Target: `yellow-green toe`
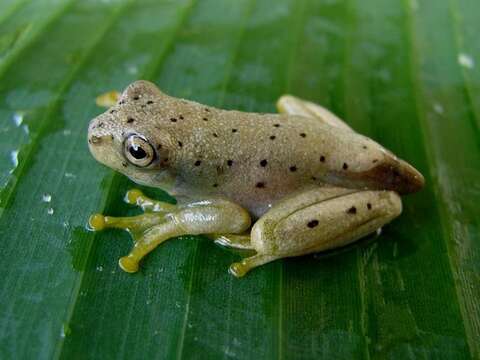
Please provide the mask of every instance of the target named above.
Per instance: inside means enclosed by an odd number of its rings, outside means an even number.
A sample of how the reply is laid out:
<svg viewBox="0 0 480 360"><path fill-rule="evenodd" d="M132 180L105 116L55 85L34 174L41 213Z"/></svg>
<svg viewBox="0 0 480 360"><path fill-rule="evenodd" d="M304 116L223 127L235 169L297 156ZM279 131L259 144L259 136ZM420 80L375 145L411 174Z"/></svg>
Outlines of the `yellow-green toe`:
<svg viewBox="0 0 480 360"><path fill-rule="evenodd" d="M248 269L241 263L234 263L230 265L229 272L237 278L242 277L248 272Z"/></svg>
<svg viewBox="0 0 480 360"><path fill-rule="evenodd" d="M91 215L89 219L89 225L92 230L97 231L103 230L106 227L105 218L103 215L99 214L93 214L95 215Z"/></svg>
<svg viewBox="0 0 480 360"><path fill-rule="evenodd" d="M132 189L128 191L125 198L127 202L127 203L135 205L136 203L137 205L137 200L144 194L138 189Z"/></svg>
<svg viewBox="0 0 480 360"><path fill-rule="evenodd" d="M139 267L138 262L127 256L126 256L119 259L119 266L126 272L130 273L134 273L138 271Z"/></svg>

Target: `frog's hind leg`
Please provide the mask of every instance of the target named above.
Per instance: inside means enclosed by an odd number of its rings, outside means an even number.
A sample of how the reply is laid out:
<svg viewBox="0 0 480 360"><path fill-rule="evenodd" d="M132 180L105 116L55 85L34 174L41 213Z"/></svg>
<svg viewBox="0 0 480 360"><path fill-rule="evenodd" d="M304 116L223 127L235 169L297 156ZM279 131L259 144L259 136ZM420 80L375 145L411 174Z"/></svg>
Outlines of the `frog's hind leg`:
<svg viewBox="0 0 480 360"><path fill-rule="evenodd" d="M231 265L230 272L234 275L239 277L258 266L280 258L303 255L344 246L375 231L399 215L402 209L400 197L393 191L379 191L359 190L330 187L317 187L302 191L277 203L263 216L254 225L251 232L251 245L258 254Z"/></svg>
<svg viewBox="0 0 480 360"><path fill-rule="evenodd" d="M130 253L119 260L120 267L127 272L138 272L139 263L143 257L163 242L173 237L184 235L212 234L216 233L225 234L241 234L249 228L251 223L250 216L247 211L238 205L223 199L209 199L176 205L160 202L150 199L137 190L127 193L126 199L129 203L139 205L146 213L137 216L116 218L97 214L92 216L89 222L92 229L97 231L106 228L119 228L127 230L135 240L134 245Z"/></svg>
<svg viewBox="0 0 480 360"><path fill-rule="evenodd" d="M317 119L328 125L348 130L353 131L346 123L330 111L320 105L289 95L283 95L278 100L276 104L279 113L291 115L295 115Z"/></svg>

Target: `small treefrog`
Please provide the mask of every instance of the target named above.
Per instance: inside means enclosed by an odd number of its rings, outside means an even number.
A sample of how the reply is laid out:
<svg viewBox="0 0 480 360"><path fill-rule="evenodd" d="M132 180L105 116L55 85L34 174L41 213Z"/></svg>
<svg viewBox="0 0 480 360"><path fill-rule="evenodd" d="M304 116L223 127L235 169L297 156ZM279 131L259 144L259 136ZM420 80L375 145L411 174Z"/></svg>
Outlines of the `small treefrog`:
<svg viewBox="0 0 480 360"><path fill-rule="evenodd" d="M331 112L316 104L288 95L282 96L277 103L279 114L265 114L223 110L167 95L150 82L137 81L127 87L116 104L90 122L88 133L89 148L95 159L140 184L162 188L180 199L175 205L149 199L137 189L127 192L126 200L143 208L144 214L132 217L117 218L95 214L88 220L93 231L109 227L127 229L136 241L131 252L119 260L120 267L127 272L136 272L143 257L164 241L177 236L189 234L207 234L223 245L254 250L256 254L231 265L230 272L239 278L255 267L277 259L317 252L346 245L378 229L399 215L402 210L400 195L419 191L424 184L424 178L417 170L374 141L357 133Z"/></svg>

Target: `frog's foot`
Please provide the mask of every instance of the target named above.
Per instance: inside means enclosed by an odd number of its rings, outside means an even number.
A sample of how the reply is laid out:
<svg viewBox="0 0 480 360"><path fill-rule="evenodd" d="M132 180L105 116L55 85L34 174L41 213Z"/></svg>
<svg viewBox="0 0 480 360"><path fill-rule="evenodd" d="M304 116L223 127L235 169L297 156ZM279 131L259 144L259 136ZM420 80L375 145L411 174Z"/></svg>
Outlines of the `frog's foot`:
<svg viewBox="0 0 480 360"><path fill-rule="evenodd" d="M258 254L231 265L230 272L236 276L242 276L252 268L280 258L303 255L344 246L375 231L399 215L402 209L400 197L393 191L375 191L359 190L330 187L316 187L301 192L277 203L263 216L254 225L251 232L251 244Z"/></svg>
<svg viewBox="0 0 480 360"><path fill-rule="evenodd" d="M130 217L119 217L105 216L101 214L96 214L92 215L89 219L89 226L91 230L95 231L99 231L103 230L107 228L112 228L123 229L128 231L134 233L145 230L151 227L164 221L164 216L153 214L146 213L146 214L139 215Z"/></svg>
<svg viewBox="0 0 480 360"><path fill-rule="evenodd" d="M127 202L138 205L147 212L141 215L130 217L113 217L96 214L90 218L89 225L93 230L98 231L107 228L118 228L127 230L135 240L134 246L129 254L119 260L120 267L127 272L134 272L138 271L140 260L161 243L171 238L183 235L193 235L218 233L223 234L241 234L249 228L251 221L248 212L237 204L221 199L209 199L176 205L155 201L147 197L137 190L130 190L126 196Z"/></svg>
<svg viewBox="0 0 480 360"><path fill-rule="evenodd" d="M289 95L282 95L277 101L277 110L281 113L291 115L296 115L305 117L314 118L328 125L341 128L347 130L354 131L345 122L327 109L317 104Z"/></svg>
<svg viewBox="0 0 480 360"><path fill-rule="evenodd" d="M251 250L253 249L250 242L251 239L250 234L239 234L241 235L233 234L212 234L208 236L213 239L216 244L227 247L244 250Z"/></svg>
<svg viewBox="0 0 480 360"><path fill-rule="evenodd" d="M137 272L139 268L139 263L144 256L150 252L157 246L164 241L170 238L177 236L184 235L184 232L171 220L169 220L164 223L150 228L136 237L134 246L128 255L119 259L119 266L125 271L131 273Z"/></svg>
<svg viewBox="0 0 480 360"><path fill-rule="evenodd" d="M138 189L131 189L126 193L125 200L127 203L141 207L144 212L168 212L175 211L178 207L175 205L160 201L153 200L145 195Z"/></svg>
<svg viewBox="0 0 480 360"><path fill-rule="evenodd" d="M234 263L230 265L229 272L236 277L242 277L248 272L252 269L256 267L267 263L277 259L282 256L264 255L257 254L257 255L252 256L244 259L240 262Z"/></svg>

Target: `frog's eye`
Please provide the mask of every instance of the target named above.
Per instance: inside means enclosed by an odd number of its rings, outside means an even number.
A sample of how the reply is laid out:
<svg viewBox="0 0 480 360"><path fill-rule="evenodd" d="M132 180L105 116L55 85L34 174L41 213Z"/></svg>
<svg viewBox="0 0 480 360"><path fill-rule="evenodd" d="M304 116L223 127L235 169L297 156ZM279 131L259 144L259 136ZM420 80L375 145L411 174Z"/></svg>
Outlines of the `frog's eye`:
<svg viewBox="0 0 480 360"><path fill-rule="evenodd" d="M147 140L142 137L138 135L131 135L125 140L124 147L124 154L128 161L134 165L141 167L145 167L151 164L154 160L156 156L155 151L153 147Z"/></svg>

